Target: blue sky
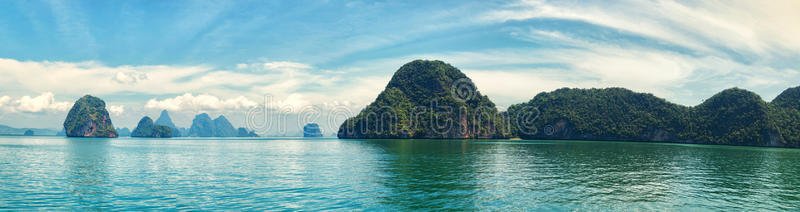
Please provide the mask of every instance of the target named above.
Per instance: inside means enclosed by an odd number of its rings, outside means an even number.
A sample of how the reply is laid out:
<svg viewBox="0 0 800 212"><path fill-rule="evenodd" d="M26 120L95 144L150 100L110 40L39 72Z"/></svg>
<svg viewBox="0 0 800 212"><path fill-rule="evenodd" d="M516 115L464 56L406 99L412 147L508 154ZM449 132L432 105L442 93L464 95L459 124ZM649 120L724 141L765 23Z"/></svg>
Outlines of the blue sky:
<svg viewBox="0 0 800 212"><path fill-rule="evenodd" d="M509 0L504 1L0 1L0 123L20 127L59 128L72 101L87 93L106 99L116 126L132 127L144 115L156 116L161 109L170 110L177 125L188 127L194 114L206 111L213 116L224 114L239 127L244 121L243 110L259 104L269 95L278 105L293 107L347 108L356 112L374 99L398 67L414 59L440 59L458 67L474 80L481 92L489 96L502 109L512 104L527 101L538 93L562 87L625 87L635 91L651 93L680 104L696 105L720 90L736 86L754 91L768 101L784 89L800 85L800 50L800 3L795 1L566 1Z"/></svg>

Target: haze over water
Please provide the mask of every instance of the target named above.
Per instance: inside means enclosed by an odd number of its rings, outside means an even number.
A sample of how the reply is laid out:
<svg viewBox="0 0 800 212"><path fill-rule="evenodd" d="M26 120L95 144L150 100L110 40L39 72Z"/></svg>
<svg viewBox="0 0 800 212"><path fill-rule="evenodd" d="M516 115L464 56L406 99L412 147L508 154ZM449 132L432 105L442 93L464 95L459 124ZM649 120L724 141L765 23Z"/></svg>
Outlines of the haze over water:
<svg viewBox="0 0 800 212"><path fill-rule="evenodd" d="M168 209L311 210L335 209L342 210L365 209L400 210L427 209L463 210L509 210L532 209L561 210L692 210L699 209L722 210L797 210L800 203L800 150L794 149L618 142L566 141L386 140L357 140L285 138L237 139L141 139L131 138L109 139L83 139L56 137L0 137L0 209L86 210L105 209L151 210Z"/></svg>

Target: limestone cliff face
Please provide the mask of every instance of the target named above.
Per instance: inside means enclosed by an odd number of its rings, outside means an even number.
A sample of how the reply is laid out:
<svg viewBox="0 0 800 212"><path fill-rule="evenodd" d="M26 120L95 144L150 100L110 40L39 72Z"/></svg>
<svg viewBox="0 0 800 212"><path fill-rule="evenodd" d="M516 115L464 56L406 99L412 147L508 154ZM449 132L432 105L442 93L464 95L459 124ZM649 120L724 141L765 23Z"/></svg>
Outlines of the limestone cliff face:
<svg viewBox="0 0 800 212"><path fill-rule="evenodd" d="M65 120L64 125L65 132L68 137L117 137L118 134L113 125L109 115L105 107L105 102L99 98L88 95L86 95L77 100L69 112Z"/></svg>

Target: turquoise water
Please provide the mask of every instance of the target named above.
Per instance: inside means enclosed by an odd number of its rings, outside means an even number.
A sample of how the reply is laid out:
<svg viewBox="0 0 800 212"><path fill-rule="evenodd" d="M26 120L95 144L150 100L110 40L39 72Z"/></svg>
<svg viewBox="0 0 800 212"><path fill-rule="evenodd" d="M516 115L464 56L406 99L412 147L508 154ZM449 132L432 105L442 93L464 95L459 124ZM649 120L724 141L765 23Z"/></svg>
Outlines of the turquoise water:
<svg viewBox="0 0 800 212"><path fill-rule="evenodd" d="M241 139L71 139L56 137L0 137L0 209L91 210L97 209L146 210L171 209L320 210L418 210L432 209L463 210L681 210L800 210L800 150L765 148L616 142L558 141L453 141L427 140Z"/></svg>

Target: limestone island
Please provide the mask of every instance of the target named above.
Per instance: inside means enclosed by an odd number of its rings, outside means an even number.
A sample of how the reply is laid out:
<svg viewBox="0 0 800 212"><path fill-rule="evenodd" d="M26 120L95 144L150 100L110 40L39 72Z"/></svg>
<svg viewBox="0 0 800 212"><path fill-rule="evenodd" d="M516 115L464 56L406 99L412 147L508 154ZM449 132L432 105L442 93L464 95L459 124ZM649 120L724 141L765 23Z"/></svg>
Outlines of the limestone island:
<svg viewBox="0 0 800 212"><path fill-rule="evenodd" d="M508 130L502 130L504 125L494 103L486 96L482 95L472 81L458 69L444 62L436 60L416 60L402 66L396 71L388 84L373 102L354 117L348 119L340 126L337 136L344 139L357 138L407 138L440 139L506 138L510 136Z"/></svg>
<svg viewBox="0 0 800 212"><path fill-rule="evenodd" d="M85 95L76 101L75 103L68 113L63 125L64 127L66 136L71 137L106 137L113 138L118 137L117 131L114 128L108 112L105 107L106 106L104 101L96 97L89 95Z"/></svg>

